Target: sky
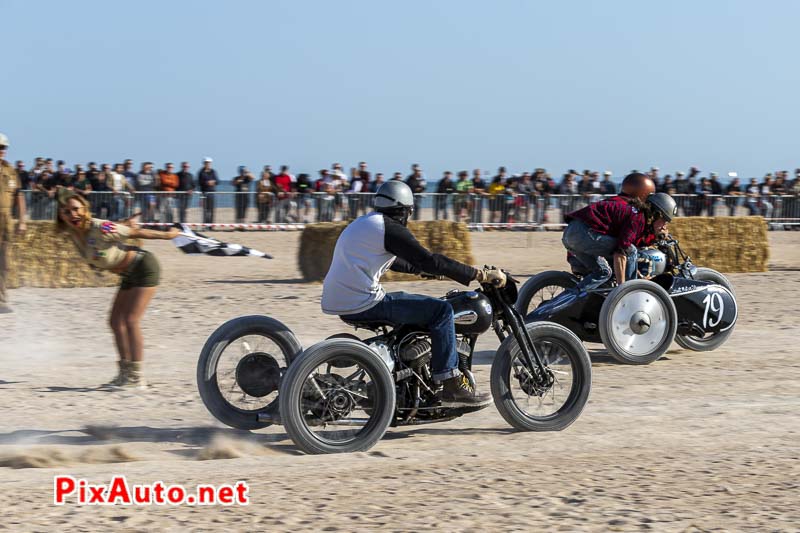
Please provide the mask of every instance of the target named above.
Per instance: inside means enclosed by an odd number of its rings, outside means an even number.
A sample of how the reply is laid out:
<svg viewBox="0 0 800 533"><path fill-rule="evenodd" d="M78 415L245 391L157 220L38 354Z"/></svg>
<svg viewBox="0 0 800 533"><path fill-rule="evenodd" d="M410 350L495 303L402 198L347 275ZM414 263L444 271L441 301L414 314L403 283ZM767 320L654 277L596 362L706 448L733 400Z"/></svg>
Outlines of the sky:
<svg viewBox="0 0 800 533"><path fill-rule="evenodd" d="M347 169L364 159L373 171L408 173L411 163L420 163L429 179L437 179L444 170L507 167L512 173L544 166L556 176L569 168L611 170L617 175L656 165L666 174L695 165L704 170L758 177L770 171L800 167L798 69L800 2L719 0L655 2L627 1L442 0L372 1L72 1L0 0L3 22L0 73L0 130L10 138L9 159L30 161L40 155L77 162L155 161L190 161L196 170L204 156L213 157L222 177L233 176L240 163L258 171L265 164L289 164L292 171L313 173L339 160Z"/></svg>

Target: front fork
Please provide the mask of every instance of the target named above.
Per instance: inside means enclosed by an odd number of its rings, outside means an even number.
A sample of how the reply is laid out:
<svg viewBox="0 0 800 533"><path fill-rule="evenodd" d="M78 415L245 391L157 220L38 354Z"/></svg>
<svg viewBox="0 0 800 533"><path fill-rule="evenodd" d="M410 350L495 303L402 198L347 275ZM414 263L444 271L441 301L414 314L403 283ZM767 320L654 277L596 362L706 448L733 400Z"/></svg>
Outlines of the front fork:
<svg viewBox="0 0 800 533"><path fill-rule="evenodd" d="M552 375L548 370L537 350L526 328L521 314L517 311L515 307L510 305L506 302L502 300L503 314L507 319L507 325L520 347L522 354L522 361L527 370L529 371L536 381L536 385L540 387L549 387L552 383ZM495 330L502 343L505 338L503 331L497 322L495 322Z"/></svg>

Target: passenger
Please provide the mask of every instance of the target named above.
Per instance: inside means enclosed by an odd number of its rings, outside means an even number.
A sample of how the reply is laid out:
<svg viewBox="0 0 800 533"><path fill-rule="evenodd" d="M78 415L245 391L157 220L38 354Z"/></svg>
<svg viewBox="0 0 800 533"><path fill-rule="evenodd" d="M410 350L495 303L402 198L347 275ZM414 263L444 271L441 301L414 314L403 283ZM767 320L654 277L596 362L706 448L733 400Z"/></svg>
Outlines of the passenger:
<svg viewBox="0 0 800 533"><path fill-rule="evenodd" d="M345 321L385 321L398 324L411 324L427 327L430 331L433 351L431 364L434 380L443 384L442 407L481 407L490 404L491 395L477 393L466 377L459 371L453 310L449 303L441 299L401 292L386 294L380 282L381 276L388 270L410 273L425 273L444 276L466 285L475 280L481 283L490 283L503 287L507 278L501 270L491 268L477 269L439 254L433 254L420 245L405 225L414 208L414 199L410 187L401 181L392 180L383 184L375 194L375 211L357 218L340 235L335 246L332 262L324 281L321 305L324 313L338 315Z"/></svg>
<svg viewBox="0 0 800 533"><path fill-rule="evenodd" d="M122 281L111 310L110 321L120 359L118 363L119 371L117 377L107 384L114 386L133 386L139 388L147 387L142 373L143 343L140 321L158 286L160 267L154 255L131 244L130 239L172 239L181 232L176 227L166 231L142 229L108 221L92 218L88 201L82 196L66 189L59 191L56 225L58 230L67 232L86 261L93 267L120 274Z"/></svg>

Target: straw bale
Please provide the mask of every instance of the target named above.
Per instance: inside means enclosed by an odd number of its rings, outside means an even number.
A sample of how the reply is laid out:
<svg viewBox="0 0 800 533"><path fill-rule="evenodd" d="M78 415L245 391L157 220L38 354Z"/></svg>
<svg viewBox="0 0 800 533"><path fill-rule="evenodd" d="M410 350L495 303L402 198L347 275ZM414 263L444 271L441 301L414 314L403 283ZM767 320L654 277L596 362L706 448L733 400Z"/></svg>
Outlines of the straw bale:
<svg viewBox="0 0 800 533"><path fill-rule="evenodd" d="M680 241L681 248L688 254L696 265L730 273L741 272L766 272L768 267L769 251L766 221L761 217L679 217L670 224L670 233Z"/></svg>
<svg viewBox="0 0 800 533"><path fill-rule="evenodd" d="M301 237L298 259L299 266L305 280L310 281L320 281L324 279L331 262L336 241L347 225L346 221L338 223L322 223L306 225ZM474 260L471 250L470 234L465 224L447 221L410 221L408 227L421 244L432 252L442 254L466 264L472 264ZM419 280L419 277L390 271L383 278L391 281Z"/></svg>
<svg viewBox="0 0 800 533"><path fill-rule="evenodd" d="M49 221L35 222L27 223L27 231L21 236L15 236L10 247L9 258L8 287L15 288L24 286L31 287L57 288L70 287L90 287L111 286L119 283L119 277L109 272L91 269L67 235L55 232L55 223Z"/></svg>

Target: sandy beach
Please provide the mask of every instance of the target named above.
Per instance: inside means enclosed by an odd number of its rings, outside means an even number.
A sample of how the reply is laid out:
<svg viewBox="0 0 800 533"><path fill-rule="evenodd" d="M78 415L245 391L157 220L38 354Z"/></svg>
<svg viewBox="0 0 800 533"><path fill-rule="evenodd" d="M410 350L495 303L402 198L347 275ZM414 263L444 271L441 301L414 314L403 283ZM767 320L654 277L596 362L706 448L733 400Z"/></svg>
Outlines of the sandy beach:
<svg viewBox="0 0 800 533"><path fill-rule="evenodd" d="M797 316L800 311L800 232L771 232L770 272L730 275L739 299L740 317L731 339L716 352L693 353L673 345L665 357L647 367L617 365L600 345L587 344L593 360L593 387L589 402L580 419L563 433L513 433L493 407L448 423L391 429L372 451L342 456L302 456L278 426L251 433L227 429L212 418L198 396L195 379L197 357L206 338L227 319L246 314L270 314L292 328L304 347L346 328L337 318L323 315L319 308L321 285L302 283L296 262L299 233L230 233L214 234L274 254L275 260L186 256L166 242L147 243L162 264L162 284L144 319L146 369L150 390L110 392L97 387L114 375L116 354L106 316L116 288L10 290L14 314L0 316L0 483L1 529L12 531L52 531L57 529L366 531L371 530L548 530L761 531L798 530L800 481L800 375ZM238 507L140 507L53 505L53 475L68 474L102 484L118 473L137 483L249 483L251 505ZM523 279L540 271L566 268L559 232L488 232L472 234L475 261L504 267ZM488 333L479 340L476 376L485 391L497 339ZM441 296L456 282L387 283L387 289Z"/></svg>

